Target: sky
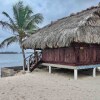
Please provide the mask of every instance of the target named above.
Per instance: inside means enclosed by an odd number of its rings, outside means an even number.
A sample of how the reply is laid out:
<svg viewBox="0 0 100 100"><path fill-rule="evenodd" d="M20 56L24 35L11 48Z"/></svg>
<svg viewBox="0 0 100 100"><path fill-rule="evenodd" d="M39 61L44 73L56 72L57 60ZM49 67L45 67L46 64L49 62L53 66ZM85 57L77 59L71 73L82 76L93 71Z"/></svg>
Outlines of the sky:
<svg viewBox="0 0 100 100"><path fill-rule="evenodd" d="M33 9L34 13L40 13L42 14L44 18L43 23L40 24L39 27L42 27L50 23L52 22L50 21L56 21L58 19L62 18L71 14L71 13L75 13L80 11L83 10L84 10L89 7L98 5L98 4L100 1L100 0L20 0L22 1L23 1L25 5L28 5ZM6 19L2 14L3 11L7 11L5 12L9 13L9 15L13 16L12 9L12 4L13 6L16 2L20 1L18 0L0 0L0 20L1 20L5 21ZM13 44L8 47L7 47L0 49L1 52L10 51L21 52L21 50L18 44L16 43ZM10 36L12 36L12 34L9 30L5 30L1 28L0 29L0 42L1 42L6 38Z"/></svg>

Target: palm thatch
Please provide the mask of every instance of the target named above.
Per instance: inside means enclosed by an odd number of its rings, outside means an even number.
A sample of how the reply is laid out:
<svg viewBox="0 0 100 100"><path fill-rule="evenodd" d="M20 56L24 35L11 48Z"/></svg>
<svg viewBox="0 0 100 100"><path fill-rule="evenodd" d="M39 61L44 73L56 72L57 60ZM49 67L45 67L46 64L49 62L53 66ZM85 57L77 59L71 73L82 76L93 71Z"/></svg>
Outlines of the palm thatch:
<svg viewBox="0 0 100 100"><path fill-rule="evenodd" d="M23 43L24 48L37 49L51 48L66 47L70 45L70 43L75 42L93 43L95 43L99 44L100 42L100 6L95 6L97 7L92 7L85 10L81 12L79 12L75 14L71 14L70 16L60 19L59 20L54 22L49 25L44 27L36 32L36 34L34 34L26 40Z"/></svg>

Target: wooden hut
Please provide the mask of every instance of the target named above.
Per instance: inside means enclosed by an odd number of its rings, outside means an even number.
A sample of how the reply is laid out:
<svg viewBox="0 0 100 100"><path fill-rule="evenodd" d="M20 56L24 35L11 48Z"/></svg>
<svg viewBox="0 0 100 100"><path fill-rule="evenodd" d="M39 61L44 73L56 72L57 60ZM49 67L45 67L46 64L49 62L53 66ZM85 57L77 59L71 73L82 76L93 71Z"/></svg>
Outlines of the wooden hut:
<svg viewBox="0 0 100 100"><path fill-rule="evenodd" d="M58 20L44 27L39 30L25 41L24 41L23 45L25 49L41 49L42 51L42 59L43 65L45 65L49 66L49 72L51 72L51 66L54 67L60 67L65 68L74 69L74 76L76 80L77 78L77 72L80 68L81 69L93 68L93 74L95 78L95 73L96 67L100 67L100 26L100 6L95 6L97 7L92 7L80 12L76 13L77 14L72 14L69 16Z"/></svg>

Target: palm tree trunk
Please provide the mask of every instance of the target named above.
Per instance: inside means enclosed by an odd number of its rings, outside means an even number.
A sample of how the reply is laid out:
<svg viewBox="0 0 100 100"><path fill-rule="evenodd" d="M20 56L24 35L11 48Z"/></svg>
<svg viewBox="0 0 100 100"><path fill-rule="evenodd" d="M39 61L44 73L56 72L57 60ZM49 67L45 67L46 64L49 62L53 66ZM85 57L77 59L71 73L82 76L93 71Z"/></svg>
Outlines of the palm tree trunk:
<svg viewBox="0 0 100 100"><path fill-rule="evenodd" d="M25 55L24 49L22 45L22 39L20 39L19 43L20 41L20 47L22 51L23 61L23 71L25 71L26 64Z"/></svg>
<svg viewBox="0 0 100 100"><path fill-rule="evenodd" d="M23 71L25 71L26 64L25 55L24 48L22 46L21 50L22 49L23 61Z"/></svg>

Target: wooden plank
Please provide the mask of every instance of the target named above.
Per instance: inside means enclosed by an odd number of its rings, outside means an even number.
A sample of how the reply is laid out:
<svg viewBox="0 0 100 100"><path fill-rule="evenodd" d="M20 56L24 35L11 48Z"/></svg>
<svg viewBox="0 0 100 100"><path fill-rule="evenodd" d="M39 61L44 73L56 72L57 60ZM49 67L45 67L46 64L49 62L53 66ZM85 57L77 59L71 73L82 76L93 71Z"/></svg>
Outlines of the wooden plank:
<svg viewBox="0 0 100 100"><path fill-rule="evenodd" d="M79 66L75 66L63 65L57 64L45 63L40 64L43 66L48 66L60 68L71 69L79 69L77 70L84 69L88 69L100 67L100 64L92 65L87 65Z"/></svg>
<svg viewBox="0 0 100 100"><path fill-rule="evenodd" d="M77 66L77 69L90 69L100 67L100 64L95 64L97 65L85 65Z"/></svg>
<svg viewBox="0 0 100 100"><path fill-rule="evenodd" d="M73 69L77 69L77 67L73 66L64 65L56 64L44 63L40 64L43 66L50 66L60 68Z"/></svg>
<svg viewBox="0 0 100 100"><path fill-rule="evenodd" d="M62 65L58 64L55 64L45 63L40 64L43 66L49 66L49 73L51 73L51 68L53 67L62 68L69 69L73 69L74 71L74 79L77 80L78 76L78 70L81 69L88 69L93 68L93 77L96 77L96 68L99 67L100 67L100 64L94 65L80 66L75 67L75 66Z"/></svg>
<svg viewBox="0 0 100 100"><path fill-rule="evenodd" d="M64 64L67 65L65 64L72 65L85 65L96 64L100 64L100 45L88 44L80 43L76 43L75 45L75 42L72 46L63 48L59 48L53 49L55 48L49 49L44 49L42 53L42 60L43 62L52 63L60 64Z"/></svg>

